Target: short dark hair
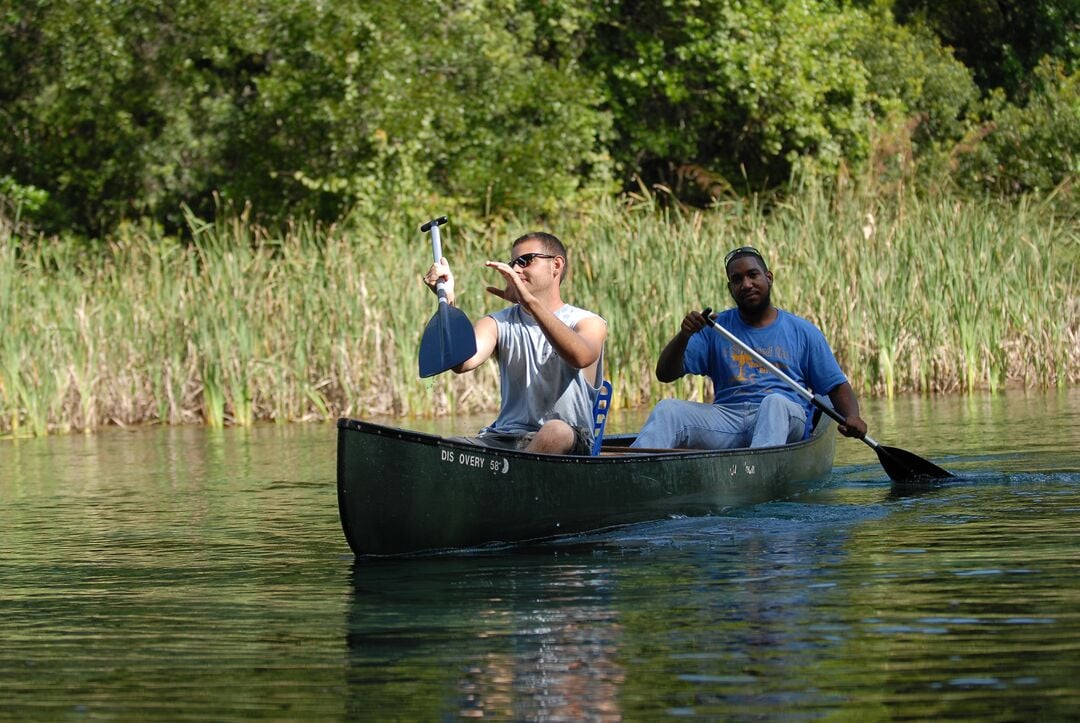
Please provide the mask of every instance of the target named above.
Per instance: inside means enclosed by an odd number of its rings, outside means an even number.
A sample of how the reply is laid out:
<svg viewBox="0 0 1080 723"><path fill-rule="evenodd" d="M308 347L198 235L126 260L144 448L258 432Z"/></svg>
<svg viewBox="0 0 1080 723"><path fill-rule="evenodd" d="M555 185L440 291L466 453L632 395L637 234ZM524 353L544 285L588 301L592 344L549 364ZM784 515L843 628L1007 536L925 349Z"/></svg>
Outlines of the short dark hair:
<svg viewBox="0 0 1080 723"><path fill-rule="evenodd" d="M561 256L564 260L564 265L562 273L559 278L560 284L566 277L569 271L569 261L566 247L560 239L552 234L546 232L534 231L525 234L514 240L511 249L522 243L530 241L539 241L545 253L555 256Z"/></svg>
<svg viewBox="0 0 1080 723"><path fill-rule="evenodd" d="M540 242L545 252L553 255L562 256L565 260L567 256L567 251L564 245L559 238L549 233L536 231L527 233L514 240L512 248L521 243L529 241L536 241Z"/></svg>

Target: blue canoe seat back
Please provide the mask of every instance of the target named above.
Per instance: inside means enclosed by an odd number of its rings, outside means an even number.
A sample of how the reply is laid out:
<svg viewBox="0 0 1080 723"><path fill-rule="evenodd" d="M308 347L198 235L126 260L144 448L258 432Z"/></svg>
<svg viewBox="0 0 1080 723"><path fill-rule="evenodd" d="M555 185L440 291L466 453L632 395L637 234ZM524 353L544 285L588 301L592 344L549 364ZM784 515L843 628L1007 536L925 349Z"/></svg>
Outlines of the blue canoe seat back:
<svg viewBox="0 0 1080 723"><path fill-rule="evenodd" d="M603 436L608 416L612 392L612 386L609 381L603 380L600 386L593 407L593 439L592 456L599 456L601 449Z"/></svg>

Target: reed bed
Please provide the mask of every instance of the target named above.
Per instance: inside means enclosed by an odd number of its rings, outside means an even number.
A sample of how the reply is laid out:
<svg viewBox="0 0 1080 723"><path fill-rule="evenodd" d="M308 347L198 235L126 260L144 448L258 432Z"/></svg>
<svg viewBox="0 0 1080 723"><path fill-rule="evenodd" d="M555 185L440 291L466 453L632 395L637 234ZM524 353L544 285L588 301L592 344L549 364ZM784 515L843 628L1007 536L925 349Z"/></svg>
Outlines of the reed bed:
<svg viewBox="0 0 1080 723"><path fill-rule="evenodd" d="M21 436L145 423L235 425L358 416L425 416L496 411L497 370L490 362L473 374L421 380L417 374L418 340L437 303L419 279L430 262L430 246L414 219L375 225L356 222L326 228L300 222L276 231L255 227L242 215L208 221L189 217L190 239L181 242L147 226L128 226L103 245L91 246L73 240L26 238L0 226L0 436ZM662 386L652 376L656 356L689 308L730 306L721 265L726 250L749 242L764 251L775 274L774 301L820 325L857 390L865 395L996 390L1011 384L1032 387L1065 386L1080 382L1080 304L1076 271L1080 246L1076 222L1058 219L1037 204L962 203L944 198L864 199L810 190L787 204L761 209L752 202L732 202L706 212L664 208L648 193L623 201L607 200L543 224L568 242L572 269L563 297L602 314L610 324L605 369L614 386L616 408L647 406L664 396L705 399L708 381L693 378ZM444 250L456 270L459 304L473 320L503 303L483 290L497 279L481 262L508 256L510 240L534 225L513 221L481 228L445 227Z"/></svg>

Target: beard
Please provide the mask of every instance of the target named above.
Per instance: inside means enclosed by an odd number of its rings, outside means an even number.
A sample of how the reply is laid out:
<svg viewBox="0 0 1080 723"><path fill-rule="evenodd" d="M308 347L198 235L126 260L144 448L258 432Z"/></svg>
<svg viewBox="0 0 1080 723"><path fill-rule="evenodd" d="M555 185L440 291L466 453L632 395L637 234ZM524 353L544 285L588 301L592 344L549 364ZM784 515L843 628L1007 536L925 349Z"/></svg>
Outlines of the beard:
<svg viewBox="0 0 1080 723"><path fill-rule="evenodd" d="M738 298L735 299L739 311L748 316L754 316L763 312L771 306L771 286L763 291L755 300L749 301Z"/></svg>

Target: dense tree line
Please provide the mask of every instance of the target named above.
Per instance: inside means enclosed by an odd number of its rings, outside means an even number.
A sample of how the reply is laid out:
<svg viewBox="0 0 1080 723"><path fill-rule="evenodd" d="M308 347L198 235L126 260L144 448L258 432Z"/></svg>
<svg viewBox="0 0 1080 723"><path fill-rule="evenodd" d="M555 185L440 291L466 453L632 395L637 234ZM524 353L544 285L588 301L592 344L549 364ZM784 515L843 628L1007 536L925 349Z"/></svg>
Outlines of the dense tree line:
<svg viewBox="0 0 1080 723"><path fill-rule="evenodd" d="M966 191L1010 195L1051 191L1080 173L1080 3L1070 0L273 0L0 0L0 214L32 219L38 229L103 236L123 220L149 218L172 227L181 226L183 204L210 215L217 204L246 204L265 221L300 214L335 220L346 213L377 215L389 208L438 208L475 213L539 212L636 183L661 184L690 202L782 186L795 174L902 176Z"/></svg>

